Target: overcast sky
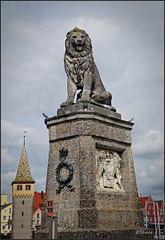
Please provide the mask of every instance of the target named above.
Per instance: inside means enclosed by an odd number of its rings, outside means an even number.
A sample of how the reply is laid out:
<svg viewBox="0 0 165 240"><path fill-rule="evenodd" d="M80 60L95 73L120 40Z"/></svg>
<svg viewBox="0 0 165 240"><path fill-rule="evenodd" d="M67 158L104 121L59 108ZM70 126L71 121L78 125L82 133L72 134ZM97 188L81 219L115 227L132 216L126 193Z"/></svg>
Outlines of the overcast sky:
<svg viewBox="0 0 165 240"><path fill-rule="evenodd" d="M66 34L76 26L86 31L92 40L94 58L106 89L112 93L112 104L122 116L122 120L129 120L134 117L134 126L132 132L132 146L138 190L144 196L152 195L155 200L161 199L163 195L164 183L164 140L163 136L164 130L164 91L164 55L163 23L164 17L164 1L158 1L72 1L63 2L57 1L1 1L1 8L1 125L1 185L1 193L8 193L10 203L12 190L11 183L15 178L22 151L24 131L27 131L26 138L26 148L32 176L36 182L35 191L45 191L49 147L48 140L48 130L44 123L43 112L50 116L55 116L61 103L66 100L67 92L66 77L63 60L65 49L64 45Z"/></svg>

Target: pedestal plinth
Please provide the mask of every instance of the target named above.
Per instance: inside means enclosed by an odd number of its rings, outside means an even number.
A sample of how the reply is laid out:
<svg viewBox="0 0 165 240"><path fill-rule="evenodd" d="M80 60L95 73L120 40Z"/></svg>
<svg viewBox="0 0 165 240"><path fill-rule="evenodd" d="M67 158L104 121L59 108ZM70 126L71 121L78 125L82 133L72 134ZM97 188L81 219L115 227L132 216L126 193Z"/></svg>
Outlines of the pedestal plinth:
<svg viewBox="0 0 165 240"><path fill-rule="evenodd" d="M89 104L80 103L64 108L58 110L58 115L44 120L49 130L49 155L46 186L46 199L53 199L53 214L58 217L58 236L62 238L72 237L81 238L82 232L87 231L91 238L104 232L104 237L110 235L110 231L114 230L125 229L132 231L136 231L138 226L143 226L143 213L141 212L137 188L131 145L131 132L133 123L122 120L120 114ZM47 228L46 205L43 213L42 228Z"/></svg>

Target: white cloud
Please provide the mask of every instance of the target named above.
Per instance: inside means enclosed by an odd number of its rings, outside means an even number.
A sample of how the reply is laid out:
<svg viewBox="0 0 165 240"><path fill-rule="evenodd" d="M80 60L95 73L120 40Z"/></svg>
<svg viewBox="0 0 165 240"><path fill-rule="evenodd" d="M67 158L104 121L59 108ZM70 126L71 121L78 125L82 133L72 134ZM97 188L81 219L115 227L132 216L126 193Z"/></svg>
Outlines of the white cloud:
<svg viewBox="0 0 165 240"><path fill-rule="evenodd" d="M33 177L38 182L36 186L43 185L46 174L48 155L48 130L43 122L42 111L54 117L59 106L66 98L66 75L64 71L63 60L66 33L76 26L85 30L89 35L92 41L94 58L104 84L107 90L111 92L113 97L113 106L128 120L135 116L135 126L133 132L133 153L135 157L135 169L140 187L146 191L156 182L161 187L163 168L162 162L163 148L163 89L164 80L163 65L163 3L159 2L83 2L30 2L25 2L2 3L2 38L1 42L2 52L2 135L2 173L13 172L17 170L22 148L24 130L28 131L26 143L29 162ZM40 174L36 169L40 166Z"/></svg>
<svg viewBox="0 0 165 240"><path fill-rule="evenodd" d="M23 137L24 131L28 130L27 129L17 125L18 124L11 123L2 119L1 121L1 125L2 133L1 131L2 141L2 148L4 145L4 147L6 146L11 148L12 146L13 148L13 142L16 148L16 146L18 147L21 142L22 141L23 141ZM22 139L21 138L22 136Z"/></svg>
<svg viewBox="0 0 165 240"><path fill-rule="evenodd" d="M3 149L2 147L1 152L1 164L3 171L3 172L7 172L11 170L13 170L13 164L14 166L18 163L17 162L13 155L13 151L9 150L9 148Z"/></svg>
<svg viewBox="0 0 165 240"><path fill-rule="evenodd" d="M162 153L162 156L157 155L152 159L147 160L144 156L140 158L139 158L135 156L135 170L137 178L138 188L139 193L146 196L148 195L152 195L155 200L157 199L158 201L161 197L162 191L163 191L164 181L164 158Z"/></svg>
<svg viewBox="0 0 165 240"><path fill-rule="evenodd" d="M151 130L143 134L141 136L138 141L134 146L134 153L137 155L147 154L151 154L156 153L163 152L164 142L163 136L162 135L160 131L152 130Z"/></svg>
<svg viewBox="0 0 165 240"><path fill-rule="evenodd" d="M143 171L139 174L140 176L141 177L146 177L147 176L147 172L145 170L141 170Z"/></svg>
<svg viewBox="0 0 165 240"><path fill-rule="evenodd" d="M16 176L15 172L9 171L8 172L4 174L5 173L1 173L1 193L4 194L8 194L8 201L11 202L12 202L12 186L11 184L13 180L14 180Z"/></svg>
<svg viewBox="0 0 165 240"><path fill-rule="evenodd" d="M149 166L149 174L152 179L153 177L159 179L159 176L163 180L162 176L163 177L164 166L164 162L163 157L162 158L154 160L153 163L152 162Z"/></svg>
<svg viewBox="0 0 165 240"><path fill-rule="evenodd" d="M1 174L1 178L2 178L4 183L7 184L10 182L11 182L15 179L16 175L15 172L12 172L10 171L4 174Z"/></svg>
<svg viewBox="0 0 165 240"><path fill-rule="evenodd" d="M10 155L8 151L10 150L7 149L2 149L1 154L1 159L4 160L5 160L6 164L7 165L13 161L13 157Z"/></svg>

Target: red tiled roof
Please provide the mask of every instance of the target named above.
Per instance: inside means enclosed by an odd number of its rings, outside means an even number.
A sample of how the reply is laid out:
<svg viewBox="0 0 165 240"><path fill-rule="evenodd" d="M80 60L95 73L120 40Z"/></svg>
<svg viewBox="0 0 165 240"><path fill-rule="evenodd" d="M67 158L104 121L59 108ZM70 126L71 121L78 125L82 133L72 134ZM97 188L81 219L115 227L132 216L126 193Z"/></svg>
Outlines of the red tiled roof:
<svg viewBox="0 0 165 240"><path fill-rule="evenodd" d="M141 202L141 208L145 208L146 201L148 201L149 197L139 197L139 198Z"/></svg>
<svg viewBox="0 0 165 240"><path fill-rule="evenodd" d="M41 192L41 193L36 192L34 193L33 202L33 214L39 207L42 211L43 209L41 207L44 203L45 197L45 193Z"/></svg>
<svg viewBox="0 0 165 240"><path fill-rule="evenodd" d="M1 205L1 210L2 210L10 205L12 205L12 203L7 203L9 204Z"/></svg>

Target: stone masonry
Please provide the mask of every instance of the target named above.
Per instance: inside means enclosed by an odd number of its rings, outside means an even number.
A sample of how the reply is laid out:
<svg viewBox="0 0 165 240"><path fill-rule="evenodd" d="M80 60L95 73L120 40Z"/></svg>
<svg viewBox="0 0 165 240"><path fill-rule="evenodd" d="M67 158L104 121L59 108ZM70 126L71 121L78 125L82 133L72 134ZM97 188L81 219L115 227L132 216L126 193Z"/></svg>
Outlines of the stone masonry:
<svg viewBox="0 0 165 240"><path fill-rule="evenodd" d="M33 196L14 196L13 199L13 206L14 204L13 213L14 222L12 225L12 239L25 239L26 236L26 239L32 239L32 223L33 205ZM24 215L21 214L24 213ZM23 201L23 205L22 203Z"/></svg>
<svg viewBox="0 0 165 240"><path fill-rule="evenodd" d="M110 233L107 232L123 229L133 231L143 227L143 214L140 209L132 152L131 147L131 131L134 124L121 119L121 114L89 104L78 103L58 110L58 115L44 120L49 130L49 156L47 173L46 192L46 199L53 199L53 209L54 213L58 218L58 237L62 239L67 237L72 239L83 236L82 231L87 231L89 236L93 237L104 232L104 238L109 239ZM97 166L99 152L114 153L118 155L121 161L120 162L121 189L105 188L99 186L97 182ZM60 183L57 181L56 170L61 161L66 161L73 166L73 176L71 182L74 192L67 186L62 188L60 193L56 192ZM48 222L46 206L46 200L42 220L42 228L44 232L48 232ZM60 173L62 178L66 178L68 173L67 168L63 166ZM69 153L61 158L59 152L62 148L67 149Z"/></svg>

